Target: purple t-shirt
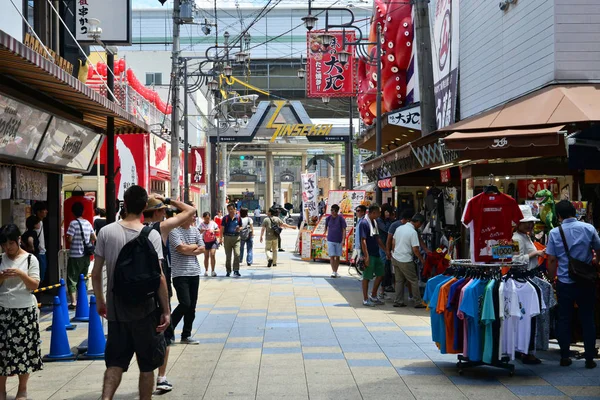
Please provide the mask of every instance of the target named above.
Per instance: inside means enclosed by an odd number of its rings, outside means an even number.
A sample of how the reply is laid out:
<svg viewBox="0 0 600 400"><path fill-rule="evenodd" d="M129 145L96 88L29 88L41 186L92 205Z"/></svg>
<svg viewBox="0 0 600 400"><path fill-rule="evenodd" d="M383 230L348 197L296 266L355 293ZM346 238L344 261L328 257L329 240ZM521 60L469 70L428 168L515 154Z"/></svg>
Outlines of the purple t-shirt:
<svg viewBox="0 0 600 400"><path fill-rule="evenodd" d="M327 240L331 242L342 243L343 241L342 232L347 226L344 216L339 215L334 218L331 216L326 217L326 226L328 227L327 236Z"/></svg>

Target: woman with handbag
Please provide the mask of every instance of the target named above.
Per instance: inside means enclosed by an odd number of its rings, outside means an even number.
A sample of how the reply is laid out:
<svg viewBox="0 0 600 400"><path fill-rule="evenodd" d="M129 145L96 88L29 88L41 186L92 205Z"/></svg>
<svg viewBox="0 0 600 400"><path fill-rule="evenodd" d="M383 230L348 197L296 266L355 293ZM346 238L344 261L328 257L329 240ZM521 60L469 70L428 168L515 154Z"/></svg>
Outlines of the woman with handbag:
<svg viewBox="0 0 600 400"><path fill-rule="evenodd" d="M87 275L90 263L90 258L94 253L95 247L92 242L96 242L96 237L93 227L89 221L82 217L84 209L82 202L75 202L72 206L71 210L75 218L70 224L67 231L66 238L67 242L70 246L69 251L69 257L67 267L67 287L71 302L69 309L76 309L76 294L78 281L81 274Z"/></svg>
<svg viewBox="0 0 600 400"><path fill-rule="evenodd" d="M577 220L575 208L571 202L564 200L556 204L555 208L561 225L551 230L546 251L548 258L548 275L552 280L556 275L557 279L556 286L559 316L557 331L558 341L561 352L560 365L565 367L572 364L570 357L571 326L575 303L577 304L579 317L583 333L585 356L585 367L589 369L596 367L595 357L596 331L594 317L594 312L596 293L597 266L600 259L600 239L594 226ZM593 254L595 250L595 260Z"/></svg>
<svg viewBox="0 0 600 400"><path fill-rule="evenodd" d="M31 292L39 286L39 263L36 257L28 253L20 247L20 230L14 223L0 227L0 243L3 253L0 257L0 400L6 400L6 385L8 377L16 375L19 381L16 400L27 400L27 384L30 374L42 369L42 365L39 328L37 314L37 301Z"/></svg>
<svg viewBox="0 0 600 400"><path fill-rule="evenodd" d="M208 212L203 212L203 220L198 224L198 228L203 238L205 244L204 263L205 271L204 276L209 277L209 260L210 258L211 274L212 278L217 276L215 271L216 259L216 252L219 246L217 238L219 230L219 227L217 223L211 219L211 214Z"/></svg>

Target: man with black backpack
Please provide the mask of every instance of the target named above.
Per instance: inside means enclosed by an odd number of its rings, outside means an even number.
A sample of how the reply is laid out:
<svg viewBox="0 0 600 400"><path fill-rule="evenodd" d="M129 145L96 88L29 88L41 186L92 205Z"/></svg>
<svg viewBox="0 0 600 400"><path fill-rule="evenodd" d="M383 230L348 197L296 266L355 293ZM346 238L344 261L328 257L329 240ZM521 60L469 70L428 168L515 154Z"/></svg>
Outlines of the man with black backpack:
<svg viewBox="0 0 600 400"><path fill-rule="evenodd" d="M169 299L169 304L173 293L171 279L171 269L169 257L168 241L170 232L181 225L195 215L196 210L193 206L155 194L150 196L147 206L143 213L144 219L144 223L149 225L161 235L163 254L162 268L166 279ZM164 363L158 370L156 389L162 392L170 392L173 388L172 384L167 380L166 373L169 355L169 350L175 339L174 327L171 323L164 333L167 344ZM168 205L177 209L179 214L167 219Z"/></svg>
<svg viewBox="0 0 600 400"><path fill-rule="evenodd" d="M153 371L163 364L166 348L166 343L163 333L170 323L170 316L166 281L159 262L163 257L161 235L150 227L144 227L141 221L142 213L148 204L148 196L145 189L134 184L124 193L124 204L127 211L126 216L123 220L109 224L100 231L96 245L92 279L98 313L108 320L108 337L105 353L105 363L107 368L104 377L102 399L112 399L121 381L123 372L127 372L131 359L135 353L140 372L139 383L139 400L151 400L154 384L154 376ZM107 279L107 297L105 300L103 284L103 271L105 263Z"/></svg>

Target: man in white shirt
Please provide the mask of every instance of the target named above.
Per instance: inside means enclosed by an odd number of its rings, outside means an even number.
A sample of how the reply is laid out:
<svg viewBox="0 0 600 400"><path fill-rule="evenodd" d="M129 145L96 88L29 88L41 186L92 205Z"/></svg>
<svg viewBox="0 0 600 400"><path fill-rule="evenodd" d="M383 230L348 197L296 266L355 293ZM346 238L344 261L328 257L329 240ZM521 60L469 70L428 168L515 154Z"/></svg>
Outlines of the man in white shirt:
<svg viewBox="0 0 600 400"><path fill-rule="evenodd" d="M395 271L396 287L396 298L394 303L394 307L405 307L404 298L404 287L407 280L410 284L415 302L415 308L426 308L421 298L418 283L418 278L415 264L412 257L416 256L422 263L425 263L420 253L419 235L417 231L421 226L425 220L424 216L420 214L415 214L409 222L397 228L393 237L393 245L392 262Z"/></svg>

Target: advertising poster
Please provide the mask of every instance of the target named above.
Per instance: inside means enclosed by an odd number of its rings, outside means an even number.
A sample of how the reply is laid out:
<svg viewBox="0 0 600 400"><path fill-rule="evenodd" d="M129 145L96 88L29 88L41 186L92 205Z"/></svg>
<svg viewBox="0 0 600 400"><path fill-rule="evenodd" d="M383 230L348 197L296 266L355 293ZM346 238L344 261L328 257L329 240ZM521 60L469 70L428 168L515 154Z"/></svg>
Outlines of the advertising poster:
<svg viewBox="0 0 600 400"><path fill-rule="evenodd" d="M198 184L206 184L206 149L203 147L192 147L190 151L189 162L190 163L188 168L191 176L191 183Z"/></svg>
<svg viewBox="0 0 600 400"><path fill-rule="evenodd" d="M368 206L365 202L366 200L366 192L361 190L330 190L327 205L326 214L330 214L330 205L336 204L340 206L340 213L345 214L353 214L356 207L362 204Z"/></svg>
<svg viewBox="0 0 600 400"><path fill-rule="evenodd" d="M307 173L301 175L302 187L302 199L305 212L308 217L308 221L312 221L317 219L319 215L318 206L318 187L317 185L318 181L317 177L317 173Z"/></svg>
<svg viewBox="0 0 600 400"><path fill-rule="evenodd" d="M309 230L305 230L301 231L301 240L302 244L301 249L301 256L302 260L306 261L310 261L311 259L311 231Z"/></svg>

